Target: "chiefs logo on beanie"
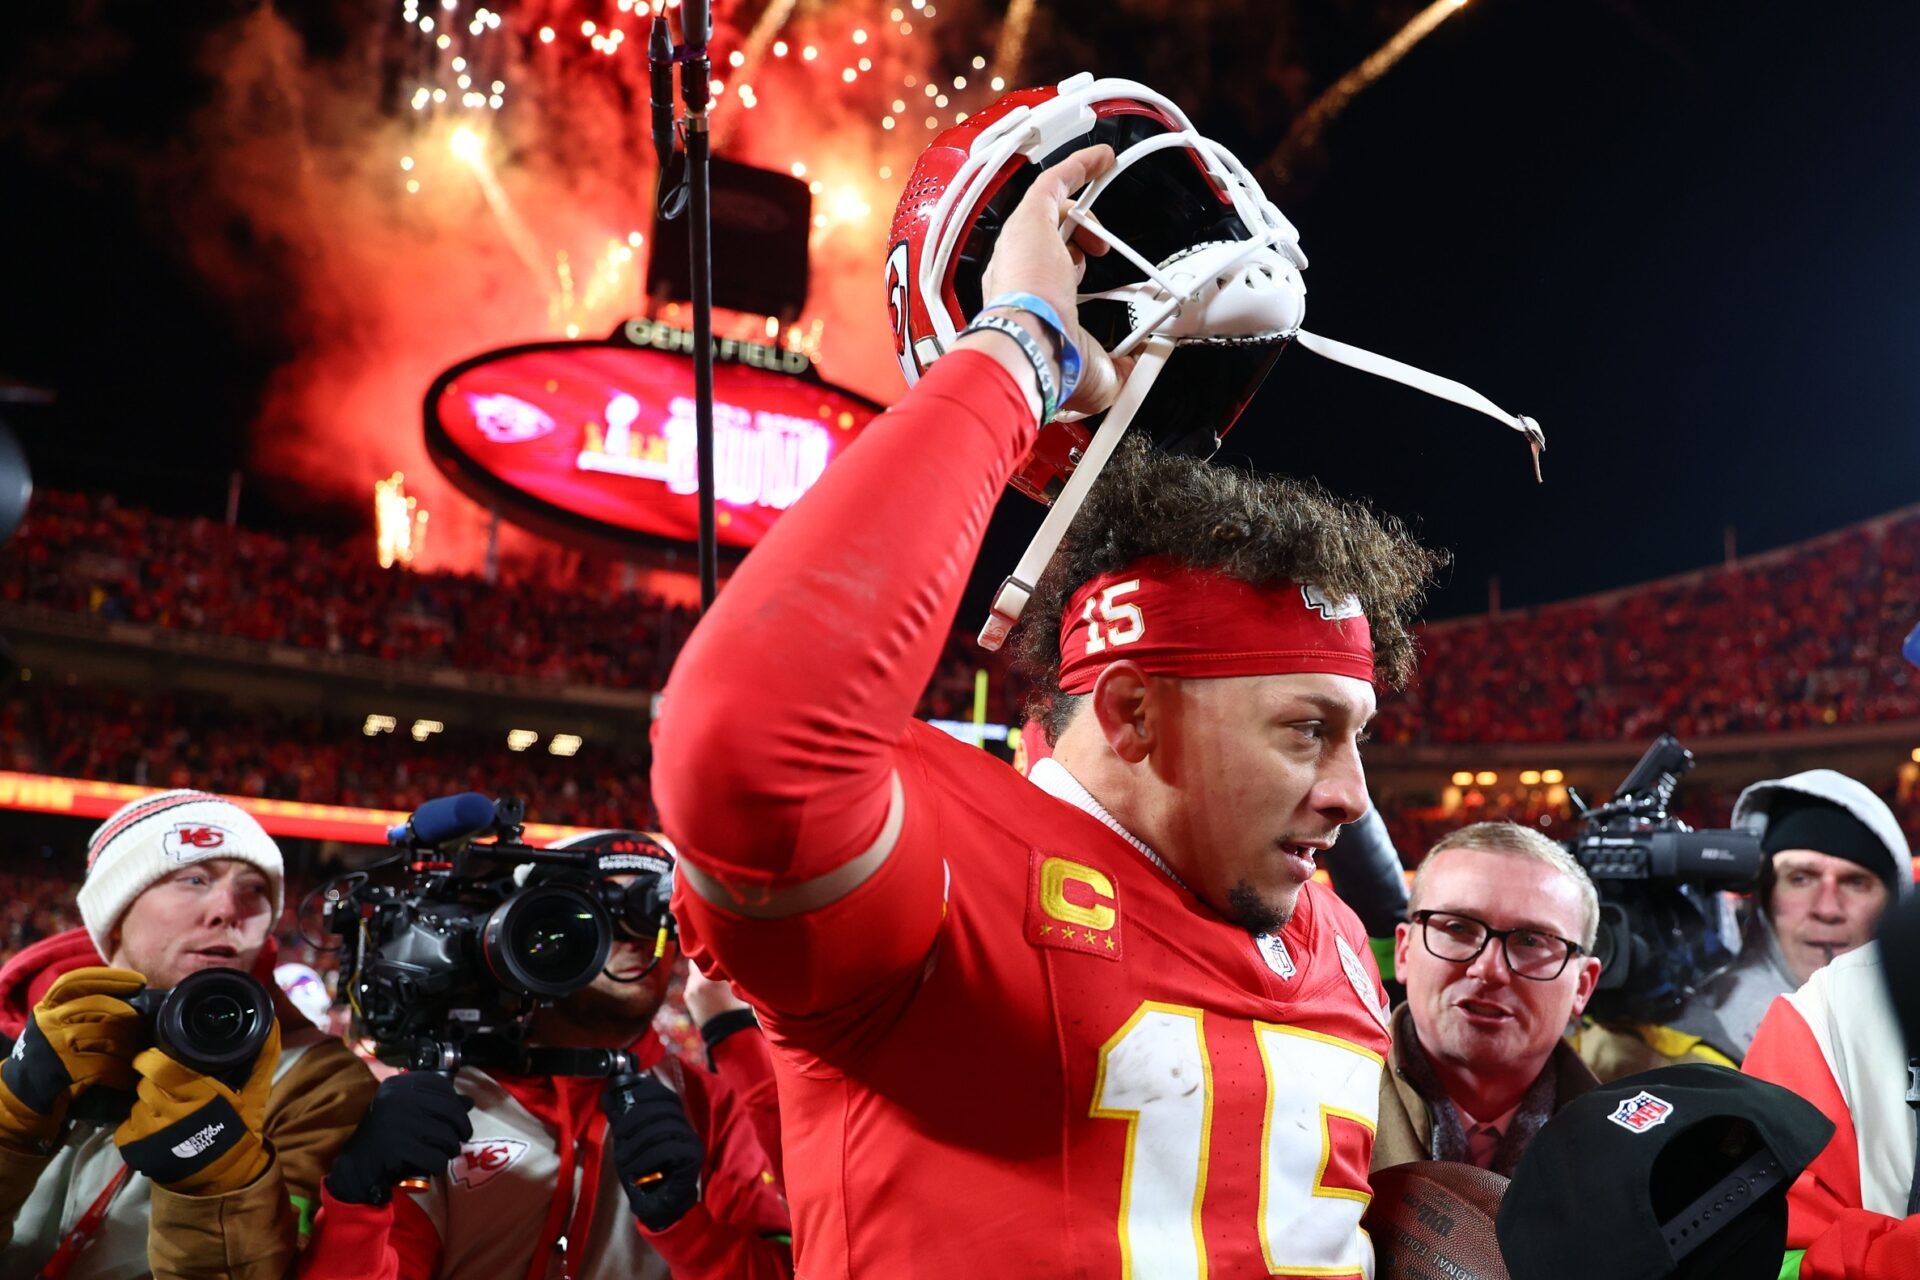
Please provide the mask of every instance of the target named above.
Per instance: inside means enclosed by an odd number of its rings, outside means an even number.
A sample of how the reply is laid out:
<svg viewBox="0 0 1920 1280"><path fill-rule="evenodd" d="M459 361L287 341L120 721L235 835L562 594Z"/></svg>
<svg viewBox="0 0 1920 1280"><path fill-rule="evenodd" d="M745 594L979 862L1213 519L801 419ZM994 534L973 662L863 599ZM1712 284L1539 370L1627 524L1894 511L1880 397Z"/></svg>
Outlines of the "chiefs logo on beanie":
<svg viewBox="0 0 1920 1280"><path fill-rule="evenodd" d="M130 904L150 886L184 866L224 857L252 864L268 878L276 920L283 906L284 862L278 846L251 814L219 796L192 790L170 790L127 804L110 816L91 836L88 846L87 876L77 898L85 926L101 956L109 955L109 938Z"/></svg>

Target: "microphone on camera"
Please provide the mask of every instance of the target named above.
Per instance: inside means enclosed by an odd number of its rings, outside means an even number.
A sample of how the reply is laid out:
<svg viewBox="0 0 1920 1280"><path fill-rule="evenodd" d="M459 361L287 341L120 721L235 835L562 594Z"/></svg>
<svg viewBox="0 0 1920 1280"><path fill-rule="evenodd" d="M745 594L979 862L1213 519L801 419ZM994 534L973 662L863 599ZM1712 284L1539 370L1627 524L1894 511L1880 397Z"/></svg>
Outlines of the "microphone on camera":
<svg viewBox="0 0 1920 1280"><path fill-rule="evenodd" d="M469 792L428 801L421 805L405 824L388 829L388 844L434 847L479 836L493 827L496 819L496 801L481 793Z"/></svg>

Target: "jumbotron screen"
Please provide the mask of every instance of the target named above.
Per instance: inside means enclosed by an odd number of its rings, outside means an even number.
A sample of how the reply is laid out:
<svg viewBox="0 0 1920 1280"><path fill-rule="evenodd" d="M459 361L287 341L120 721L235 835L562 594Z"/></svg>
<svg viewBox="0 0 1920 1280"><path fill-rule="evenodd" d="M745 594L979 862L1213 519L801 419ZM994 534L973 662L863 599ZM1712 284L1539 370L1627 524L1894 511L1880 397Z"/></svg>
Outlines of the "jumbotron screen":
<svg viewBox="0 0 1920 1280"><path fill-rule="evenodd" d="M608 341L550 342L492 352L456 366L436 380L425 403L428 446L437 464L470 495L509 519L563 539L584 537L603 543L692 543L698 529L695 418L690 334L661 324L635 320ZM750 549L881 409L870 401L819 380L805 354L761 344L720 340L714 371L716 534L722 546Z"/></svg>

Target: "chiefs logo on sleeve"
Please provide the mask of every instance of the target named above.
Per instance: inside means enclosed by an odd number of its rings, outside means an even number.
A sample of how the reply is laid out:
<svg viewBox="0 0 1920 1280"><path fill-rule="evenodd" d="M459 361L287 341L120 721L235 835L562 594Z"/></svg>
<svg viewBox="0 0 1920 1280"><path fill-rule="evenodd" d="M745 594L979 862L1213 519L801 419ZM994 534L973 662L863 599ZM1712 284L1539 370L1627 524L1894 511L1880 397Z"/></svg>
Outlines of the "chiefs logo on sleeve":
<svg viewBox="0 0 1920 1280"><path fill-rule="evenodd" d="M1116 961L1122 957L1118 887L1110 876L1096 867L1034 848L1030 854L1030 880L1025 925L1026 939L1034 945L1068 950Z"/></svg>
<svg viewBox="0 0 1920 1280"><path fill-rule="evenodd" d="M459 1155L449 1162L449 1176L455 1184L471 1188L480 1187L516 1163L529 1150L526 1141L509 1138L474 1139L463 1144Z"/></svg>

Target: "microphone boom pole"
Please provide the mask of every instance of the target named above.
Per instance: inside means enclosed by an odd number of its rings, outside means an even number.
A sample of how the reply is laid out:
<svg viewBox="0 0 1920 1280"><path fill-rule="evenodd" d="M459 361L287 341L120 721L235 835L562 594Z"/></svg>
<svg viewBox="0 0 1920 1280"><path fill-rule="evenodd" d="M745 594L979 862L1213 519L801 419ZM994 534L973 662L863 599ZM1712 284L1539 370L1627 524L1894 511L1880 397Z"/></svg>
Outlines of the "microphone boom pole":
<svg viewBox="0 0 1920 1280"><path fill-rule="evenodd" d="M686 183L691 196L689 237L694 349L698 499L698 545L702 611L710 607L717 593L717 563L714 462L710 175L711 144L708 115L711 73L709 51L711 28L709 0L686 0L681 7L684 45L680 52L681 94L686 108L685 129Z"/></svg>

